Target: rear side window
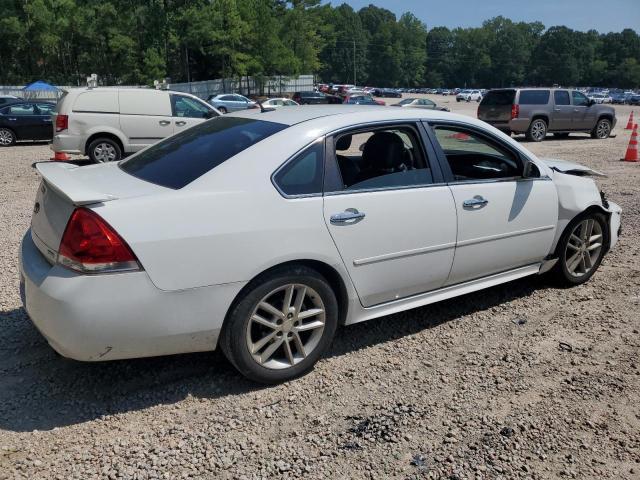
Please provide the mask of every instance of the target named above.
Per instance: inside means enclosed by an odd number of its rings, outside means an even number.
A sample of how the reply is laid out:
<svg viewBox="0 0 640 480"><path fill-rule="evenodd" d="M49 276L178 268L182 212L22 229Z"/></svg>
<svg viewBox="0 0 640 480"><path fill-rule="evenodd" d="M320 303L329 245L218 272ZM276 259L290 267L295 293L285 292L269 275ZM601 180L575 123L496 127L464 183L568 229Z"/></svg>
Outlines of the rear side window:
<svg viewBox="0 0 640 480"><path fill-rule="evenodd" d="M126 172L140 179L169 188L180 189L227 160L244 150L287 127L283 124L252 119L228 117L216 117L166 139L121 162L120 167Z"/></svg>
<svg viewBox="0 0 640 480"><path fill-rule="evenodd" d="M554 99L555 105L570 105L570 99L568 91L555 91L554 94Z"/></svg>
<svg viewBox="0 0 640 480"><path fill-rule="evenodd" d="M515 90L493 90L488 92L484 97L481 103L482 105L493 106L500 106L511 105L514 103L515 95Z"/></svg>
<svg viewBox="0 0 640 480"><path fill-rule="evenodd" d="M324 141L318 141L299 154L276 173L274 177L274 182L285 195L316 195L322 193L323 183L323 173Z"/></svg>
<svg viewBox="0 0 640 480"><path fill-rule="evenodd" d="M548 103L550 95L550 90L520 90L519 105L545 105Z"/></svg>

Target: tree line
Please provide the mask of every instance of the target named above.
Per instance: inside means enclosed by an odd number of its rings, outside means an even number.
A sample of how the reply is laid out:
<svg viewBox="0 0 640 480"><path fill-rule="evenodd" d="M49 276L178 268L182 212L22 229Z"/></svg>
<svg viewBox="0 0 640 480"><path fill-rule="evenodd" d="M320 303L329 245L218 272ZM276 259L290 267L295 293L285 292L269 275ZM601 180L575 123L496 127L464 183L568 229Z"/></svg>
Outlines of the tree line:
<svg viewBox="0 0 640 480"><path fill-rule="evenodd" d="M388 10L371 5L356 11L346 4L336 6L316 0L4 0L0 22L0 84L22 84L39 78L58 84L83 85L88 74L97 73L102 83L110 85L151 84L153 80L168 77L174 82L227 78L286 76L313 73L322 81L395 87L442 86L498 87L516 85L579 85L640 88L640 37L634 30L606 33L576 31L564 26L545 27L541 22L515 22L503 17L492 18L476 28L429 28L411 12L398 17Z"/></svg>

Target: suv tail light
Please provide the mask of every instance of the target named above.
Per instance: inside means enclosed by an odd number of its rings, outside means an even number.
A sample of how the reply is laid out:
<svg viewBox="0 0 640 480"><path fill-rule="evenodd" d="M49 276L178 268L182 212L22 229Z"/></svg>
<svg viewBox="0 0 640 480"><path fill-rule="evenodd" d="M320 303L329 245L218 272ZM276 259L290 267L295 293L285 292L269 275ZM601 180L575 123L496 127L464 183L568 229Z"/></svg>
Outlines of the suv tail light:
<svg viewBox="0 0 640 480"><path fill-rule="evenodd" d="M56 117L55 129L57 133L67 129L68 127L68 116L66 115L61 115L59 113Z"/></svg>
<svg viewBox="0 0 640 480"><path fill-rule="evenodd" d="M103 220L97 213L85 208L76 208L71 216L64 231L59 249L58 263L73 270L83 273L93 273L116 272L140 270L140 266L135 256L129 247L110 225Z"/></svg>
<svg viewBox="0 0 640 480"><path fill-rule="evenodd" d="M519 117L519 105L517 104L513 104L511 108L511 119L515 119Z"/></svg>

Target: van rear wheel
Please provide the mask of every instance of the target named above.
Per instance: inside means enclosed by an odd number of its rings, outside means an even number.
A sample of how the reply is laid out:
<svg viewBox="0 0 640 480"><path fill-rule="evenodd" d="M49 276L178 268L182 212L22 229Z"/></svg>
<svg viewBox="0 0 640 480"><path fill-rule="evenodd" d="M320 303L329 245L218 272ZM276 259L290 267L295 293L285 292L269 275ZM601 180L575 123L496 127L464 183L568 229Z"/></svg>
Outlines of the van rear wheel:
<svg viewBox="0 0 640 480"><path fill-rule="evenodd" d="M103 163L117 161L122 158L122 151L118 143L109 138L97 138L91 142L88 148L88 155L91 161L95 163Z"/></svg>
<svg viewBox="0 0 640 480"><path fill-rule="evenodd" d="M543 119L539 118L532 121L526 133L527 140L536 142L540 142L544 140L546 136L547 132L547 124Z"/></svg>

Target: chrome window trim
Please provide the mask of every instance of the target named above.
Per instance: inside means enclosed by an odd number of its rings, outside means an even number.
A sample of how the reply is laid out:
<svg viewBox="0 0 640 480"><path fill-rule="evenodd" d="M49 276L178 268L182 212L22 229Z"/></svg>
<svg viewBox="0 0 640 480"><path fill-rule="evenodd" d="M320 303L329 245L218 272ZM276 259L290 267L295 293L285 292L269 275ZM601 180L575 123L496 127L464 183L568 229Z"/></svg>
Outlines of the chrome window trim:
<svg viewBox="0 0 640 480"><path fill-rule="evenodd" d="M427 184L422 184L399 186L378 187L372 188L366 188L350 190L335 191L329 192L325 192L325 196L329 196L346 195L363 193L376 192L403 190L426 188L448 186L448 183L429 183Z"/></svg>

